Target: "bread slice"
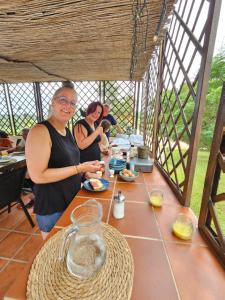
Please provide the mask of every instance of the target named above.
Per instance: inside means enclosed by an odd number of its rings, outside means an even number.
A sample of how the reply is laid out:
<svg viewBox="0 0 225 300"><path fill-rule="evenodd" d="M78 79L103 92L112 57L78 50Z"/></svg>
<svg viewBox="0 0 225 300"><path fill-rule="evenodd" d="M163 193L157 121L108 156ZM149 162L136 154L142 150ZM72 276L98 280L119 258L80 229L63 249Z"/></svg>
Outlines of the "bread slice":
<svg viewBox="0 0 225 300"><path fill-rule="evenodd" d="M98 179L96 179L92 178L91 180L90 178L90 183L93 189L95 190L99 190L103 188L103 186L102 182Z"/></svg>

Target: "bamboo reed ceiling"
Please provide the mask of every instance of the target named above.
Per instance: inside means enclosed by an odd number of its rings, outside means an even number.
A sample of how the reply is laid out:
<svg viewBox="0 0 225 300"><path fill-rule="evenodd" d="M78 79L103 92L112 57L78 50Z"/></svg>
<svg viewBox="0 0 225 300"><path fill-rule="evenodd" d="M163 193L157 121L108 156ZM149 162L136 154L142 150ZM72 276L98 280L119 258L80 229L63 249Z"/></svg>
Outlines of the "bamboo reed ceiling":
<svg viewBox="0 0 225 300"><path fill-rule="evenodd" d="M148 1L127 1L123 0L101 1L92 0L80 1L63 1L15 0L13 1L0 1L0 82L20 82L51 81L68 79L75 80L129 80L131 76L131 67L133 63L133 79L140 80L145 72L150 57L156 43L152 40L159 24L161 24L158 42L163 34L165 25L173 7L174 0L163 1L154 0ZM159 21L166 2L166 9L162 23ZM136 14L138 5L142 10L141 14Z"/></svg>

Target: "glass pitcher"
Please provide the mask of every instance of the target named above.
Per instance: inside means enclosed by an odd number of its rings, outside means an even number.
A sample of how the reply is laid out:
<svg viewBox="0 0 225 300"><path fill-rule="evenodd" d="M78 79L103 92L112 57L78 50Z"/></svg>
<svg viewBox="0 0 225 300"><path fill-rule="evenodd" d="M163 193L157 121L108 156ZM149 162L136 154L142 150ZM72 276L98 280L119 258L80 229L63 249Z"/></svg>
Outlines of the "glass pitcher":
<svg viewBox="0 0 225 300"><path fill-rule="evenodd" d="M60 247L59 259L64 260L65 255L65 251L68 240L69 244L66 260L68 271L73 275L81 279L85 279L92 276L100 269L103 264L105 260L106 255L106 251L105 244L101 229L102 209L102 205L95 200L91 199L80 205L75 208L71 213L70 217L73 224L67 229L63 237L62 243Z"/></svg>

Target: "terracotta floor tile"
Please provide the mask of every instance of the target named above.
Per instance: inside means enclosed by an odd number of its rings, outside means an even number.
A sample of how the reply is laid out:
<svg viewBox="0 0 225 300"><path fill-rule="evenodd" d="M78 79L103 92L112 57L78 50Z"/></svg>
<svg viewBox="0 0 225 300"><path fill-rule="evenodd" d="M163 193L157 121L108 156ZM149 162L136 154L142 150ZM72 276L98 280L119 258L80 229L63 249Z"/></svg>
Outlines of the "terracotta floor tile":
<svg viewBox="0 0 225 300"><path fill-rule="evenodd" d="M211 300L225 300L225 273L223 268L219 264L208 248L199 246L195 244L178 244L166 242L166 247L180 294L182 300L198 299Z"/></svg>
<svg viewBox="0 0 225 300"><path fill-rule="evenodd" d="M0 228L9 229L14 229L17 225L22 219L25 215L23 211L21 210L16 209L18 208L13 208L11 212L4 218L0 220Z"/></svg>
<svg viewBox="0 0 225 300"><path fill-rule="evenodd" d="M31 226L27 218L25 216L22 220L15 228L15 230L28 233L33 233L37 231L37 227L36 220L35 216L31 216L35 224L35 227L31 227Z"/></svg>
<svg viewBox="0 0 225 300"><path fill-rule="evenodd" d="M144 183L144 178L143 173L139 173L139 176L135 179L134 183ZM124 180L118 175L117 182L122 182L123 183L127 181Z"/></svg>
<svg viewBox="0 0 225 300"><path fill-rule="evenodd" d="M159 239L160 237L159 233L153 212L151 207L146 203L134 203L130 202L125 204L125 218L119 220L115 219L112 215L112 211L113 207L112 206L109 222L109 224L115 227L122 233L128 235L140 236L145 237L155 238Z"/></svg>
<svg viewBox="0 0 225 300"><path fill-rule="evenodd" d="M36 228L35 234L37 234L41 235L40 228L39 230L38 225L35 226Z"/></svg>
<svg viewBox="0 0 225 300"><path fill-rule="evenodd" d="M13 282L16 279L23 269L25 265L25 264L14 262L10 262L8 266L5 268L3 272L0 272L0 283L1 281L0 288L0 299L3 299L3 297L6 291Z"/></svg>
<svg viewBox="0 0 225 300"><path fill-rule="evenodd" d="M116 185L116 194L120 189L124 195L126 199L126 201L146 202L148 201L148 193L145 184L127 183L122 183L117 182Z"/></svg>
<svg viewBox="0 0 225 300"><path fill-rule="evenodd" d="M93 198L101 198L110 199L112 198L112 194L114 186L115 185L111 182L110 181L109 186L108 190L107 190L100 192L90 192L86 190L83 188L79 191L77 195L78 197L81 196Z"/></svg>
<svg viewBox="0 0 225 300"><path fill-rule="evenodd" d="M64 216L57 222L56 226L60 226L64 227L69 225L71 224L70 215L72 210L77 206L87 201L88 200L87 198L77 197L75 202L74 200L64 213ZM107 221L107 218L110 205L110 200L105 200L97 199L98 202L102 204L103 210L103 216L102 221L105 222ZM92 199L93 199L93 197L89 198Z"/></svg>
<svg viewBox="0 0 225 300"><path fill-rule="evenodd" d="M10 232L10 231L2 229L0 229L0 243Z"/></svg>
<svg viewBox="0 0 225 300"><path fill-rule="evenodd" d="M15 255L14 259L24 260L25 261L29 261L30 257L35 253L36 255L37 248L38 248L43 244L43 240L41 236L37 235L35 236L31 236L31 237L26 243L16 256Z"/></svg>
<svg viewBox="0 0 225 300"><path fill-rule="evenodd" d="M15 253L22 245L25 241L25 240L29 238L29 235L21 233L18 233L12 232L8 235L1 241L0 246L0 256L11 258Z"/></svg>
<svg viewBox="0 0 225 300"><path fill-rule="evenodd" d="M9 262L9 260L2 258L0 258L0 273L1 271L5 265Z"/></svg>
<svg viewBox="0 0 225 300"><path fill-rule="evenodd" d="M161 300L168 299L174 300L178 299L176 290L166 257L164 251L163 246L161 242L129 238L126 238L131 249L134 261L134 270L135 268L134 281L132 295L131 299L134 300Z"/></svg>
<svg viewBox="0 0 225 300"><path fill-rule="evenodd" d="M205 242L200 235L197 229L197 222L196 218L193 214L189 208L185 208L180 206L173 206L164 204L161 208L158 208L154 209L159 226L162 234L162 238L165 240L179 242L191 243L195 243L203 245L206 245ZM192 240L188 241L184 241L178 238L172 234L172 225L176 217L179 213L184 213L188 215L192 220L194 225L194 231L193 235Z"/></svg>

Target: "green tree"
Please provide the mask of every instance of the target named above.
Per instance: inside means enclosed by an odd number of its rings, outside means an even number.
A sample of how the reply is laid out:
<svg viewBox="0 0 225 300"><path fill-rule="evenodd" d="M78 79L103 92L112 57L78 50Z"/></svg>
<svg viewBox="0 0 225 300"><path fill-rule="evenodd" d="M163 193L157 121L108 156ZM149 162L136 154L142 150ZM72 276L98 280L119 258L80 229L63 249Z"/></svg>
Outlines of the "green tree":
<svg viewBox="0 0 225 300"><path fill-rule="evenodd" d="M214 130L218 107L221 95L222 86L225 79L225 48L213 58L210 75L209 82L208 90L206 98L205 112L204 113L203 120L200 143L200 148L208 150L210 149ZM162 94L163 98L165 97L164 109L165 115L165 122L169 119L169 123L166 125L169 132L172 127L172 122L169 107L173 108L172 114L175 121L176 119L176 129L178 136L182 131L184 126L184 122L181 114L180 107L175 99L176 99L174 90L171 95L171 91L167 91L166 94ZM186 102L184 109L184 115L187 121L190 119L194 111L195 105L194 99L189 93L189 89L186 83L179 92L179 100L181 105ZM188 143L189 141L187 134L185 133L181 136L181 140ZM174 140L176 139L174 130L170 137Z"/></svg>
<svg viewBox="0 0 225 300"><path fill-rule="evenodd" d="M207 149L210 149L212 139L214 130L218 107L220 99L223 82L225 81L225 49L224 49L213 58L211 70L210 74L209 85L206 100L205 112L204 113L200 143L200 147L203 147Z"/></svg>

